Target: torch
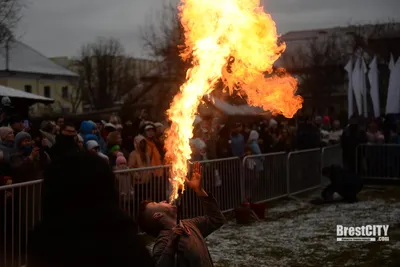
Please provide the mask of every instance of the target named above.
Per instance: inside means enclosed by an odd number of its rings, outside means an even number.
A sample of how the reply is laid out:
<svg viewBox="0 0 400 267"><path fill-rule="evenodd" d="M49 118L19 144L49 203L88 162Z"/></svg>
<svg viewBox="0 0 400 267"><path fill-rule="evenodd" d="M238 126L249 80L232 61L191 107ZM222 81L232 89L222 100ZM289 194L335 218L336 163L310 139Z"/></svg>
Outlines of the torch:
<svg viewBox="0 0 400 267"><path fill-rule="evenodd" d="M177 208L176 225L179 226L180 224L182 210L181 206L181 202L183 190L183 185L179 184L178 185L178 196L175 201L175 204ZM180 266L178 254L178 248L177 246L177 250L175 254L175 267L179 267Z"/></svg>
<svg viewBox="0 0 400 267"><path fill-rule="evenodd" d="M183 187L182 185L178 185L178 196L176 200L175 204L177 208L177 213L176 222L177 226L179 226L181 217L182 210L181 209L181 200L183 191Z"/></svg>

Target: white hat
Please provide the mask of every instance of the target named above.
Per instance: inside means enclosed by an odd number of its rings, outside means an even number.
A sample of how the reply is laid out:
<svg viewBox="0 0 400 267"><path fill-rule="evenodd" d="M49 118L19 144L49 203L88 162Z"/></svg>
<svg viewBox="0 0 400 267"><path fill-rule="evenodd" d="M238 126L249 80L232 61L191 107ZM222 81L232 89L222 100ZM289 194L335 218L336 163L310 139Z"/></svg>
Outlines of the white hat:
<svg viewBox="0 0 400 267"><path fill-rule="evenodd" d="M1 99L1 104L4 106L11 106L11 101L9 97L6 96Z"/></svg>
<svg viewBox="0 0 400 267"><path fill-rule="evenodd" d="M110 123L106 123L105 125L104 123L104 127L107 127L111 128L116 129L116 126L114 124Z"/></svg>
<svg viewBox="0 0 400 267"><path fill-rule="evenodd" d="M93 140L88 140L90 141L87 141L86 145L88 150L89 150L99 147L99 143L98 145L97 141Z"/></svg>
<svg viewBox="0 0 400 267"><path fill-rule="evenodd" d="M158 122L154 123L154 126L157 127L164 127L164 125L162 123Z"/></svg>
<svg viewBox="0 0 400 267"><path fill-rule="evenodd" d="M107 157L105 154L104 154L100 152L98 152L97 155L102 158L108 161L109 161L108 155Z"/></svg>
<svg viewBox="0 0 400 267"><path fill-rule="evenodd" d="M146 125L144 131L145 129L145 131L150 129L154 129L154 125L150 124L148 125Z"/></svg>

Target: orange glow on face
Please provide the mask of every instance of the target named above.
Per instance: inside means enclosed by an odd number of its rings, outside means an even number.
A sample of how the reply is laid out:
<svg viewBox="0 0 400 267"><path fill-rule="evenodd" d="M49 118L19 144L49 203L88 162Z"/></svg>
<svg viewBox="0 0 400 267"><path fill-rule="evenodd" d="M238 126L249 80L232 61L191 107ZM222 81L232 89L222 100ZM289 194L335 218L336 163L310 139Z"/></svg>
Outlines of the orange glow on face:
<svg viewBox="0 0 400 267"><path fill-rule="evenodd" d="M302 98L295 95L297 87L297 80L282 70L279 70L279 75L273 75L273 64L279 58L286 48L285 44L278 44L278 36L275 23L269 14L264 13L259 0L181 0L179 7L179 16L185 32L185 48L181 55L182 59L193 58L193 67L187 71L186 82L180 87L180 91L175 97L167 113L172 123L171 127L168 131L165 145L167 157L172 163L171 182L173 186L170 198L171 202L178 197L178 188L183 187L188 170L187 161L191 155L189 140L192 136L193 124L197 110L203 96L212 92L220 78L231 93L236 90L246 97L249 104L253 106L257 106L276 114L282 114L290 119L302 106Z"/></svg>

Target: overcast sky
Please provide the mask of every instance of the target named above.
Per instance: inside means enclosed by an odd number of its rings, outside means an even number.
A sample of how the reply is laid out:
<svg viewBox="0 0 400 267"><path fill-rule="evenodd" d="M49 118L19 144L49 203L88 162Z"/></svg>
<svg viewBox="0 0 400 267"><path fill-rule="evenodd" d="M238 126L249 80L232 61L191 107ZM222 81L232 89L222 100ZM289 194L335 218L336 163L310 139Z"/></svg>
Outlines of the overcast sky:
<svg viewBox="0 0 400 267"><path fill-rule="evenodd" d="M140 28L156 20L150 18L158 15L165 0L34 0L26 0L30 2L24 12L24 17L19 26L18 36L21 40L47 56L76 56L82 44L95 40L99 36L119 38L127 51L137 57L146 57L142 47ZM280 33L295 30L329 27L348 24L350 22L386 21L390 18L400 21L400 0L265 0L267 12L272 14Z"/></svg>

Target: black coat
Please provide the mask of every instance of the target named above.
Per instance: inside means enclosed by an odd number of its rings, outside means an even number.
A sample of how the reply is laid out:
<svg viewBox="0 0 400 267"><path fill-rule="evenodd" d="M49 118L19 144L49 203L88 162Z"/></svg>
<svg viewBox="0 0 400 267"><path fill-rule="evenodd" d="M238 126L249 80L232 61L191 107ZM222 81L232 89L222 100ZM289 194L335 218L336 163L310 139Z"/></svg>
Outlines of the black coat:
<svg viewBox="0 0 400 267"><path fill-rule="evenodd" d="M73 221L67 218L61 221L47 221L47 223L39 224L29 236L28 251L28 266L33 267L103 267L119 266L117 267L148 266L153 266L152 258L137 233L137 227L133 221L115 210L107 215L103 209L98 213L106 215L110 219L101 218L95 215L93 217L93 221Z"/></svg>

